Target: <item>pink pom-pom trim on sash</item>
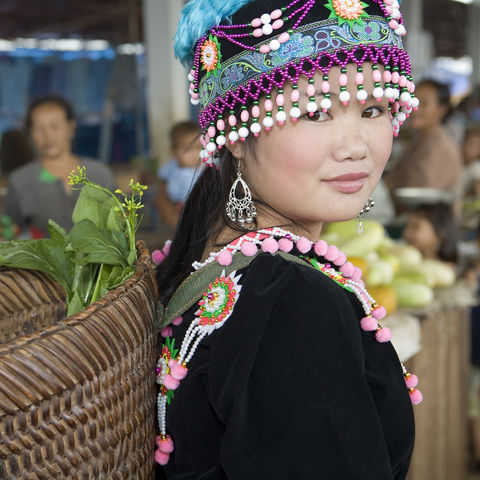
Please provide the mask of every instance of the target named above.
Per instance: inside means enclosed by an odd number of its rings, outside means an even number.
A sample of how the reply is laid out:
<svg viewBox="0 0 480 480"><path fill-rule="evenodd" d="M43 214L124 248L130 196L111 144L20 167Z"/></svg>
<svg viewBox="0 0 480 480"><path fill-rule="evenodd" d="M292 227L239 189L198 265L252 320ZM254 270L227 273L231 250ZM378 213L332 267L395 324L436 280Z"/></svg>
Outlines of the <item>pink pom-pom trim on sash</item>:
<svg viewBox="0 0 480 480"><path fill-rule="evenodd" d="M376 332L375 336L378 342L383 343L389 342L391 339L392 335L390 329L386 327L382 327L381 329Z"/></svg>
<svg viewBox="0 0 480 480"><path fill-rule="evenodd" d="M217 259L218 263L223 266L227 266L231 265L232 261L232 255L229 251L225 250L222 251L218 253Z"/></svg>
<svg viewBox="0 0 480 480"><path fill-rule="evenodd" d="M188 372L188 368L183 365L176 360L171 358L168 364L170 368L170 375L175 379L180 381L181 380L185 378Z"/></svg>
<svg viewBox="0 0 480 480"><path fill-rule="evenodd" d="M405 382L408 389L411 389L415 388L418 384L418 378L417 376L412 374L408 374L405 378Z"/></svg>
<svg viewBox="0 0 480 480"><path fill-rule="evenodd" d="M378 326L378 323L376 319L371 316L368 316L363 318L360 322L361 328L365 331L373 331L377 330Z"/></svg>

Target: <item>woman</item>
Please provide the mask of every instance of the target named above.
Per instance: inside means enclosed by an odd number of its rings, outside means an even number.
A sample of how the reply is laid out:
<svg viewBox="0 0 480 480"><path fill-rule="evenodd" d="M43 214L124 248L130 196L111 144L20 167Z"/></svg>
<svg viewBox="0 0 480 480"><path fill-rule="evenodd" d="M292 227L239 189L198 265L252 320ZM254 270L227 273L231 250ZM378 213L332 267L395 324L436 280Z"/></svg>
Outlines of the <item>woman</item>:
<svg viewBox="0 0 480 480"><path fill-rule="evenodd" d="M381 176L400 122L416 105L408 58L400 45L404 29L396 0L381 2L295 0L285 5L276 0L217 2L195 0L186 5L177 34L176 55L195 64L190 74L192 100L202 102L203 158L208 165L187 200L170 250L157 272L164 308L162 319L164 341L157 367L159 433L155 457L168 479L405 479L412 451L414 431L411 403L421 401L415 378L403 369L389 340L390 332L377 323L386 313L365 291L358 271L337 248L318 240L324 222L350 219L369 207L369 198Z"/></svg>
<svg viewBox="0 0 480 480"><path fill-rule="evenodd" d="M46 235L48 220L51 218L68 231L72 226L72 213L79 194L79 190L73 190L68 183L68 175L78 166L85 165L90 179L94 182L110 188L114 186L113 178L108 167L93 160L79 157L72 152L72 143L76 126L74 113L71 104L63 98L55 95L48 95L35 99L30 105L26 116L25 127L37 153L37 159L14 171L9 178L8 191L5 203L5 211L22 230L29 230L30 235L41 237Z"/></svg>

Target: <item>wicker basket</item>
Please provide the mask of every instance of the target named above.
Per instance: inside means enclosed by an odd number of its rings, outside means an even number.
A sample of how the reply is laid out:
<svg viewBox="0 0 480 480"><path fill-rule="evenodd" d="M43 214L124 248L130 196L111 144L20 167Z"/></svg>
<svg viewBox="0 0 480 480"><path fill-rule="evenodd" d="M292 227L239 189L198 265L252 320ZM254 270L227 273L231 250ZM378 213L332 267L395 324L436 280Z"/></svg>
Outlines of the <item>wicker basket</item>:
<svg viewBox="0 0 480 480"><path fill-rule="evenodd" d="M141 243L137 272L121 286L81 312L65 319L63 291L46 277L36 272L17 270L0 271L0 479L153 479L153 458L155 434L155 380L156 342L154 332L155 311L158 295L153 269L145 246Z"/></svg>

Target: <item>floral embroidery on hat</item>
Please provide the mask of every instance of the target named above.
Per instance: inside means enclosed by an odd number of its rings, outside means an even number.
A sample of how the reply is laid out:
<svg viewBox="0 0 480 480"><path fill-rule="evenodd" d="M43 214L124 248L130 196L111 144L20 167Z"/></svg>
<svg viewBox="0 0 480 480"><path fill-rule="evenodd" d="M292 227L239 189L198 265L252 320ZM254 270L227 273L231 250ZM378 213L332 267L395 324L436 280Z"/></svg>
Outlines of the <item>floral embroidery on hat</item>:
<svg viewBox="0 0 480 480"><path fill-rule="evenodd" d="M209 34L209 38L205 40L201 48L201 55L200 60L202 65L202 69L207 70L207 75L213 72L219 68L221 59L220 46L217 37L210 35Z"/></svg>
<svg viewBox="0 0 480 480"><path fill-rule="evenodd" d="M338 18L339 26L346 22L351 26L355 23L362 23L362 18L367 18L370 16L365 12L365 8L369 6L368 4L359 0L328 0L325 7L331 11L330 18Z"/></svg>

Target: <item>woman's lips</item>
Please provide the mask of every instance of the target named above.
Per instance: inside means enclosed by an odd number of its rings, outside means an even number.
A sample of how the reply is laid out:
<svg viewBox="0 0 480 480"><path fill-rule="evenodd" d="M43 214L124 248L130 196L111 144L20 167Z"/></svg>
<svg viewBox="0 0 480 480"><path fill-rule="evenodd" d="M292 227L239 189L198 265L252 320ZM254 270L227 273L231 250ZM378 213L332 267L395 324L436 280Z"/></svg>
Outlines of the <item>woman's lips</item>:
<svg viewBox="0 0 480 480"><path fill-rule="evenodd" d="M368 174L363 172L357 173L350 173L330 178L323 181L333 188L343 193L355 193L361 190L365 184Z"/></svg>

